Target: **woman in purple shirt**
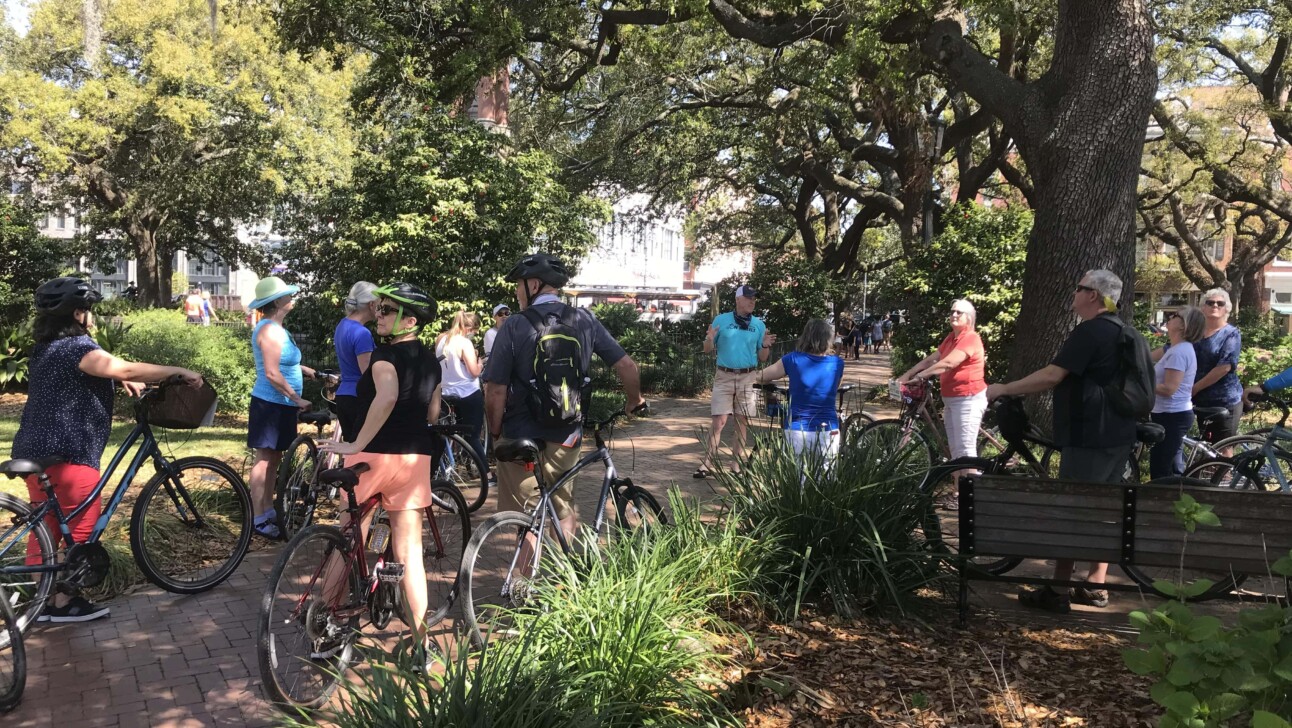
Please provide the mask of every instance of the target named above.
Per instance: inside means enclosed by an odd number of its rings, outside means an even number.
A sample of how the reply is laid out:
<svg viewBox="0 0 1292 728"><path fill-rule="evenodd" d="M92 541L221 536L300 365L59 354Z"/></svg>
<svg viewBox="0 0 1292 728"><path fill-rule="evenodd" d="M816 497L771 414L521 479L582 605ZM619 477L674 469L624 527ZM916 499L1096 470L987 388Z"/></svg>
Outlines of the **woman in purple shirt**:
<svg viewBox="0 0 1292 728"><path fill-rule="evenodd" d="M334 344L341 373L336 399L339 424L345 441L352 442L357 433L354 426L362 408L357 397L357 385L368 367L375 344L373 336L366 325L375 321L378 298L375 284L365 281L354 283L344 303L346 315L338 324L334 334Z"/></svg>

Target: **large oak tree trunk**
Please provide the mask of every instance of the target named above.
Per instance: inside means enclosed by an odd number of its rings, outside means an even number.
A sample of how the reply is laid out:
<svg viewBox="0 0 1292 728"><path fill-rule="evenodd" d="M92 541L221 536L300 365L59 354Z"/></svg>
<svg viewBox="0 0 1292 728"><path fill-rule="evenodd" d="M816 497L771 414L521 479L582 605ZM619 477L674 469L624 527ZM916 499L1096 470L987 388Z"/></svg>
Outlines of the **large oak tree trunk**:
<svg viewBox="0 0 1292 728"><path fill-rule="evenodd" d="M169 297L164 298L163 283L158 261L155 232L141 223L133 222L126 229L132 243L137 264L139 296L139 303L145 306L164 306L169 304ZM165 281L165 288L169 290L169 281Z"/></svg>
<svg viewBox="0 0 1292 728"><path fill-rule="evenodd" d="M1016 141L1034 183L1035 220L1028 247L1021 315L1017 323L1017 346L1010 364L1010 378L1021 377L1049 363L1076 322L1069 308L1074 287L1086 270L1107 267L1123 279L1122 314L1128 319L1133 296L1136 189L1145 133L1157 82L1150 18L1142 0L1060 0L1053 66L1034 83L1022 84L1007 76L964 42L959 22L942 20L934 24L925 48L944 64L955 82L1003 120Z"/></svg>

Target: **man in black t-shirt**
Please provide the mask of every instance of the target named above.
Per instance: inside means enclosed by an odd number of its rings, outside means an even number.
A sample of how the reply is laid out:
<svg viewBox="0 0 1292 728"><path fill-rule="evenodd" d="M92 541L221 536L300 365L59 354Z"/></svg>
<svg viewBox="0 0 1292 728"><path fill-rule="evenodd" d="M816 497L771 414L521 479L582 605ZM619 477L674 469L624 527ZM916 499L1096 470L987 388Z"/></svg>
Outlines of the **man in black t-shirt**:
<svg viewBox="0 0 1292 728"><path fill-rule="evenodd" d="M1061 450L1059 478L1091 482L1120 483L1137 436L1135 419L1119 415L1107 402L1102 388L1119 373L1118 343L1121 327L1115 314L1122 289L1122 280L1106 269L1087 272L1075 288L1071 308L1083 321L1076 327L1050 365L1022 379L1010 383L989 385L986 395L989 401L1003 396L1031 394L1053 390L1054 437ZM1070 609L1070 601L1097 607L1107 606L1107 591L1077 588L1070 594L1057 592L1048 587L1021 591L1018 599L1026 605L1066 614ZM1071 560L1056 560L1055 580L1070 581L1075 565ZM1093 563L1086 581L1102 584L1106 581L1107 563Z"/></svg>

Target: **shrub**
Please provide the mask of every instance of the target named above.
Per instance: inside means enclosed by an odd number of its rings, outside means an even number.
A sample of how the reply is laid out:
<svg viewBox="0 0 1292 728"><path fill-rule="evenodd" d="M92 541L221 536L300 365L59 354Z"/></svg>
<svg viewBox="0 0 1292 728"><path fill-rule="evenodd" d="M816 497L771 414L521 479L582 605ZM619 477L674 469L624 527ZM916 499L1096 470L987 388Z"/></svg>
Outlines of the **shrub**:
<svg viewBox="0 0 1292 728"><path fill-rule="evenodd" d="M1255 385L1283 371L1292 361L1292 337L1286 338L1270 348L1261 348L1247 345L1246 332L1244 332L1244 345L1240 353L1238 371L1240 380L1246 385Z"/></svg>
<svg viewBox="0 0 1292 728"><path fill-rule="evenodd" d="M242 330L187 325L181 312L159 309L137 312L125 320L130 327L121 340L120 351L114 353L128 360L189 368L204 375L218 392L220 407L227 412L245 412L249 406L251 389L255 380L255 367L249 339Z"/></svg>
<svg viewBox="0 0 1292 728"><path fill-rule="evenodd" d="M131 326L123 321L101 321L94 326L93 337L96 343L107 352L115 354L119 352L121 345Z"/></svg>
<svg viewBox="0 0 1292 728"><path fill-rule="evenodd" d="M628 330L641 324L639 312L634 305L626 303L607 303L590 306L590 310L606 328L612 336L618 339L625 334Z"/></svg>
<svg viewBox="0 0 1292 728"><path fill-rule="evenodd" d="M1142 649L1125 650L1122 657L1132 672L1157 678L1149 693L1153 700L1165 710L1161 725L1206 728L1243 724L1259 728L1289 728L1285 716L1292 715L1292 608L1275 604L1242 609L1236 626L1225 626L1217 616L1195 614L1185 600L1202 592L1212 585L1206 579L1190 584L1163 585L1167 591L1177 594L1180 601L1170 601L1148 612L1132 611L1129 621L1137 628ZM1210 508L1185 494L1175 505L1176 519L1191 533L1200 525L1217 526L1221 523ZM1272 573L1292 578L1292 552L1271 564Z"/></svg>
<svg viewBox="0 0 1292 728"><path fill-rule="evenodd" d="M127 316L143 309L134 302L122 297L119 296L103 300L94 306L95 317L100 320Z"/></svg>
<svg viewBox="0 0 1292 728"><path fill-rule="evenodd" d="M12 326L0 328L0 390L25 383L28 376L29 358L34 345L31 322L27 321Z"/></svg>
<svg viewBox="0 0 1292 728"><path fill-rule="evenodd" d="M919 476L897 475L885 455L863 447L845 448L830 469L811 463L804 469L777 436L763 439L737 475L721 470L717 477L730 493L731 517L739 521L742 533L766 542L768 550L757 589L764 600L781 618L795 619L806 604L829 609L848 617L876 607L901 606L908 595L937 578L940 565L929 553L920 533L927 501L918 495Z"/></svg>

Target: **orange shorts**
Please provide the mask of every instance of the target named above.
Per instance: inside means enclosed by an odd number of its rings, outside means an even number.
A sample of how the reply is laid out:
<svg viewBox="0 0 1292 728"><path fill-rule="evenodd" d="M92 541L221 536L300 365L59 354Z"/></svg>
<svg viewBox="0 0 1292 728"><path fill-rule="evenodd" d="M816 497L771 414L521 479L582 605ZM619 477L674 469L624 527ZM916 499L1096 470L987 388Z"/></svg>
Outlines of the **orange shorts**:
<svg viewBox="0 0 1292 728"><path fill-rule="evenodd" d="M371 469L360 475L359 482L355 489L356 501L361 504L376 495L380 495L382 505L387 511L418 510L431 505L431 456L414 454L359 453L345 458L345 466L350 467L359 463L367 463Z"/></svg>

